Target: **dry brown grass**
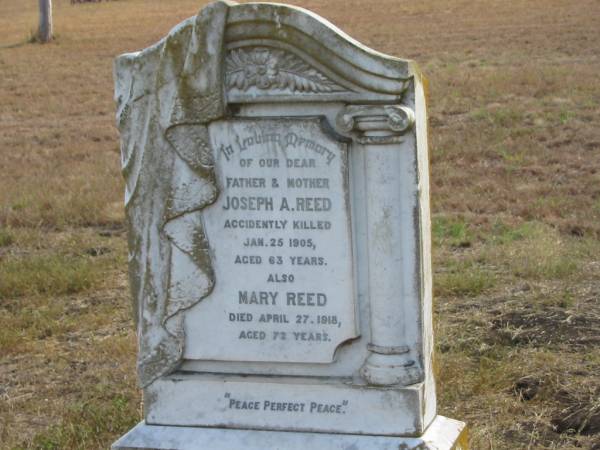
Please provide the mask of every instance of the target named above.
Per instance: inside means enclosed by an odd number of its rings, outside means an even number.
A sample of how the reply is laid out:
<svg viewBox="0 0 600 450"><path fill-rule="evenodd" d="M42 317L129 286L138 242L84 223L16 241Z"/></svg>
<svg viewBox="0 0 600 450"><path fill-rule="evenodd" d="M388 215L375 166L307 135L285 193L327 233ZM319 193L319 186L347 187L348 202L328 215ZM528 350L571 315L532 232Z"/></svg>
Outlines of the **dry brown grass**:
<svg viewBox="0 0 600 450"><path fill-rule="evenodd" d="M308 0L293 1L326 17L368 45L385 52L419 60L431 83L430 100L438 360L441 413L469 421L473 449L590 449L600 441L598 406L600 378L600 281L600 131L600 3L594 0L496 0L400 1ZM111 64L114 55L148 46L202 6L203 1L126 0L71 6L67 0L55 0L55 42L48 45L28 44L37 21L35 1L1 0L0 9L0 438L1 448L104 448L139 419L139 397L134 378L135 341L129 312L117 134L113 125Z"/></svg>

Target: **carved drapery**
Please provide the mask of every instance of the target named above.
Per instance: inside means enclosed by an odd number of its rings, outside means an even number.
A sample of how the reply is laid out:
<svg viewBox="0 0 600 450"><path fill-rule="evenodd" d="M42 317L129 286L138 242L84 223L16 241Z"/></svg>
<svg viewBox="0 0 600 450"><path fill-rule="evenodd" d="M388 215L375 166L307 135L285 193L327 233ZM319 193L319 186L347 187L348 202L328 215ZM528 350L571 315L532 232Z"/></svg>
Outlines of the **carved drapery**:
<svg viewBox="0 0 600 450"><path fill-rule="evenodd" d="M143 388L159 377L174 370L181 361L184 345L183 312L211 293L215 281L207 241L202 224L202 209L216 200L218 193L214 172L208 127L209 122L223 117L226 109L222 86L222 65L224 32L229 5L223 1L206 6L195 18L186 21L171 31L168 36L156 45L140 53L123 55L115 63L115 74L118 109L117 122L122 138L122 164L126 185L126 211L129 228L130 276L135 316L139 334L138 372L140 384Z"/></svg>

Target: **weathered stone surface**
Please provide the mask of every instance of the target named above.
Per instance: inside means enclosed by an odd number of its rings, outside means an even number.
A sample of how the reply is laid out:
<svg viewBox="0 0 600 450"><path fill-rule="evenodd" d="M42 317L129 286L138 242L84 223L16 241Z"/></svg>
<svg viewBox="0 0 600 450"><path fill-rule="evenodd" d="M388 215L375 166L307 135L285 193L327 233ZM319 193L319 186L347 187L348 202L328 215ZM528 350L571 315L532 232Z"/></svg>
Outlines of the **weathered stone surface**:
<svg viewBox="0 0 600 450"><path fill-rule="evenodd" d="M167 37L148 49L119 57L115 65L117 121L121 133L127 215L130 227L130 274L139 339L138 372L144 390L146 423L131 435L175 439L173 448L196 448L174 435L171 426L294 431L286 434L182 429L208 449L215 437L233 444L239 436L257 440L291 438L268 448L295 448L302 439L322 439L300 433L313 432L392 436L419 436L437 426L435 390L432 368L431 274L427 122L423 78L414 63L369 50L308 10L276 4L215 2L173 29ZM374 448L391 442L425 449L417 439L364 438L356 448ZM351 448L354 437L341 438L349 447L335 446L323 436L323 448Z"/></svg>

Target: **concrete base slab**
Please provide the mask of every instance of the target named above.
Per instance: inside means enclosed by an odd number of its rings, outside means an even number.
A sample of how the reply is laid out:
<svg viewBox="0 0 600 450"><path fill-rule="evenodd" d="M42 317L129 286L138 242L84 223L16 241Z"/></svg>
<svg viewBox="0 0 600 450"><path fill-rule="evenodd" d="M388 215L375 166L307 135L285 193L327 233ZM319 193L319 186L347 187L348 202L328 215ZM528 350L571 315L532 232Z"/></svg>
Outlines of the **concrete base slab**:
<svg viewBox="0 0 600 450"><path fill-rule="evenodd" d="M321 450L463 450L468 449L466 427L464 423L438 415L420 438L413 438L336 434L246 430L232 429L146 425L143 421L112 445L112 450L284 450L304 450L308 449Z"/></svg>

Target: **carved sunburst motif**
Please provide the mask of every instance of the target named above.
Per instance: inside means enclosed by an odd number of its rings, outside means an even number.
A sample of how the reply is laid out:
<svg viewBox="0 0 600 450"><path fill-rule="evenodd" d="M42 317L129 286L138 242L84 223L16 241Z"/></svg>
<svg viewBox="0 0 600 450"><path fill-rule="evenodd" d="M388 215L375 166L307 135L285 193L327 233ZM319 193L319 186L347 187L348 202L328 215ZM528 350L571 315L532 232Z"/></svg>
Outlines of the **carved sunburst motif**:
<svg viewBox="0 0 600 450"><path fill-rule="evenodd" d="M280 50L259 47L248 49L236 49L229 52L226 59L226 83L228 88L237 88L244 91L253 86L263 90L272 89L287 89L300 92L329 92L345 90L296 56L290 53Z"/></svg>

